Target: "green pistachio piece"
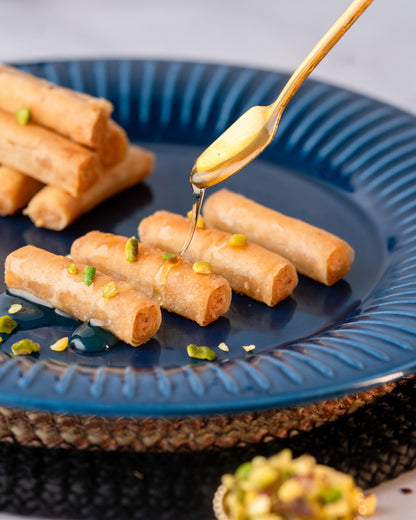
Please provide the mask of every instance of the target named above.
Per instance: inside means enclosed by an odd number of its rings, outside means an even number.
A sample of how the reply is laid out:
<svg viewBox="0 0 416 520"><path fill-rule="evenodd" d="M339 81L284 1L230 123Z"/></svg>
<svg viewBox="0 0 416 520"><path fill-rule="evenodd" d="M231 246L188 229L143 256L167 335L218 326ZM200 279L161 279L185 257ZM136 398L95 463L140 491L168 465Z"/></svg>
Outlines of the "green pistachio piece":
<svg viewBox="0 0 416 520"><path fill-rule="evenodd" d="M246 246L247 244L247 238L245 235L241 234L234 234L228 239L227 244L229 246Z"/></svg>
<svg viewBox="0 0 416 520"><path fill-rule="evenodd" d="M18 325L18 323L7 315L3 315L5 316L0 317L0 333L3 333L10 334L15 330Z"/></svg>
<svg viewBox="0 0 416 520"><path fill-rule="evenodd" d="M197 224L197 228L200 229L205 229L206 225L204 218L200 215L198 215ZM191 210L187 212L187 218L190 220L194 219L193 218L193 211Z"/></svg>
<svg viewBox="0 0 416 520"><path fill-rule="evenodd" d="M112 298L117 295L117 288L114 281L111 281L103 287L103 297L107 299Z"/></svg>
<svg viewBox="0 0 416 520"><path fill-rule="evenodd" d="M30 339L24 339L14 343L11 347L11 349L14 355L29 355L40 350L40 345L32 340Z"/></svg>
<svg viewBox="0 0 416 520"><path fill-rule="evenodd" d="M189 357L199 359L211 361L214 361L217 357L216 353L208 347L204 346L197 346L193 344L191 344L187 346L187 352Z"/></svg>
<svg viewBox="0 0 416 520"><path fill-rule="evenodd" d="M88 266L84 269L82 277L84 282L87 286L90 286L93 282L96 271L96 268L91 266Z"/></svg>
<svg viewBox="0 0 416 520"><path fill-rule="evenodd" d="M200 274L211 274L212 270L211 266L209 262L198 261L193 264L193 271Z"/></svg>
<svg viewBox="0 0 416 520"><path fill-rule="evenodd" d="M75 265L76 264L71 263L69 265L68 263L67 269L69 274L77 274L77 269Z"/></svg>
<svg viewBox="0 0 416 520"><path fill-rule="evenodd" d="M246 479L253 468L253 465L249 462L245 462L238 467L235 473L235 476L239 479L244 480Z"/></svg>
<svg viewBox="0 0 416 520"><path fill-rule="evenodd" d="M30 110L25 107L21 107L23 108L18 109L15 114L17 120L19 124L23 126L27 125L30 120L31 116Z"/></svg>
<svg viewBox="0 0 416 520"><path fill-rule="evenodd" d="M133 236L128 239L125 246L125 256L127 261L132 262L136 262L138 258L138 246L139 244L137 239Z"/></svg>
<svg viewBox="0 0 416 520"><path fill-rule="evenodd" d="M341 499L343 496L342 490L338 488L334 487L330 488L329 488L322 490L319 494L319 499L322 503L327 504L334 503Z"/></svg>
<svg viewBox="0 0 416 520"><path fill-rule="evenodd" d="M14 304L13 304L9 307L8 312L10 314L15 314L19 312L23 309L23 306L21 304L17 303L16 303Z"/></svg>
<svg viewBox="0 0 416 520"><path fill-rule="evenodd" d="M168 261L173 259L176 258L176 255L172 253L163 253L161 256L164 261Z"/></svg>

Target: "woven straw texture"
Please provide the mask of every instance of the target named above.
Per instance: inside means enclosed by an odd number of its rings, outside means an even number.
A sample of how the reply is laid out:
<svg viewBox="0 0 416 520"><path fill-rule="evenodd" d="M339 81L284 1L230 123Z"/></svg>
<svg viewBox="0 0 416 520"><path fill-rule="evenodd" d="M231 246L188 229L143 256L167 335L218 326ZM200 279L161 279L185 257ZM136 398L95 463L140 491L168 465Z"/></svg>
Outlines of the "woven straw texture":
<svg viewBox="0 0 416 520"><path fill-rule="evenodd" d="M315 456L319 462L333 466L354 476L360 486L367 489L416 466L416 381L410 378L370 403L310 431L249 445L180 452L143 452L34 448L5 442L0 443L0 511L54 518L173 520L212 520L212 497L223 473L235 470L237 466L257 454L270 455L286 447L291 448L295 456L306 452Z"/></svg>
<svg viewBox="0 0 416 520"><path fill-rule="evenodd" d="M362 406L389 392L395 387L394 383L349 396L302 407L261 412L205 417L188 417L176 419L141 418L137 419L125 418L114 419L99 417L90 417L29 411L0 407L0 440L18 443L19 445L55 448L96 449L104 450L167 451L202 450L208 448L223 448L269 441L273 439L292 436L304 431L308 431L353 412Z"/></svg>

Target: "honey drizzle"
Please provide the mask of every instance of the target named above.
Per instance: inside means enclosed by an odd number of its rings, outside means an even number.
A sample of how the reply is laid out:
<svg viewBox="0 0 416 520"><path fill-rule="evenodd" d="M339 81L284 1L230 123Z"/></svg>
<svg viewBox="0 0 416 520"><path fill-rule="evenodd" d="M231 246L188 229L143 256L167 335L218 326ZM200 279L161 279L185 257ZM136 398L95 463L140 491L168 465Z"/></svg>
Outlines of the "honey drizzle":
<svg viewBox="0 0 416 520"><path fill-rule="evenodd" d="M193 196L192 215L188 232L183 245L180 251L177 256L178 259L182 259L184 255L189 248L195 234L197 227L198 219L200 215L202 206L205 189L201 189L196 186L192 183Z"/></svg>
<svg viewBox="0 0 416 520"><path fill-rule="evenodd" d="M153 287L152 300L159 304L162 308L165 306L165 292L167 278L169 273L172 268L180 264L183 261L177 255L171 259L163 261L163 264L160 266L153 279Z"/></svg>

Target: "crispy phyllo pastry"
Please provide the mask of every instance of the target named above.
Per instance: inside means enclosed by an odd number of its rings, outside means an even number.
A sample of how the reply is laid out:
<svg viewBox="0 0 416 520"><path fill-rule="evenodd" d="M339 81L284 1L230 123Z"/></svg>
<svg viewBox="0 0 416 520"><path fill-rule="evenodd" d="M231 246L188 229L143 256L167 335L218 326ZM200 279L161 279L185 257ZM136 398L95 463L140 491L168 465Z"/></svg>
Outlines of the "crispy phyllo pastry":
<svg viewBox="0 0 416 520"><path fill-rule="evenodd" d="M198 228L184 258L190 262L201 262L209 265L213 272L224 276L229 282L234 291L245 294L272 307L290 295L297 284L297 277L296 270L290 262L276 254L250 242L240 245L234 245L231 234L219 230ZM139 235L142 242L156 248L173 253L178 253L183 245L189 229L190 223L187 218L165 211L159 211L141 221L139 228Z"/></svg>
<svg viewBox="0 0 416 520"><path fill-rule="evenodd" d="M82 321L94 320L94 323L111 332L121 340L133 346L137 346L149 340L157 331L161 322L161 313L158 305L139 291L132 285L123 281L117 281L97 270L93 266L75 262L69 259L32 246L25 246L9 254L5 263L5 282L9 290L22 291L40 299Z"/></svg>
<svg viewBox="0 0 416 520"><path fill-rule="evenodd" d="M127 156L122 162L104 171L98 181L77 197L72 196L61 189L51 186L46 186L34 196L23 213L29 216L36 226L56 230L62 230L80 216L111 196L142 181L150 175L153 169L154 157L152 153L142 148L132 145L129 149Z"/></svg>
<svg viewBox="0 0 416 520"><path fill-rule="evenodd" d="M206 200L204 208L204 217L208 225L232 233L243 233L250 240L285 257L294 264L298 272L326 285L331 286L349 272L354 258L354 251L346 241L324 230L294 218L289 217L255 202L241 195L222 188Z"/></svg>
<svg viewBox="0 0 416 520"><path fill-rule="evenodd" d="M32 123L21 125L15 116L0 110L0 162L16 169L44 183L56 186L76 197L96 181L101 171L98 154L51 131Z"/></svg>
<svg viewBox="0 0 416 520"><path fill-rule="evenodd" d="M27 205L31 198L43 187L42 183L12 168L0 165L0 216L7 216L12 215Z"/></svg>
<svg viewBox="0 0 416 520"><path fill-rule="evenodd" d="M103 168L108 168L122 161L127 155L129 147L129 142L128 137L124 129L114 121L110 119L107 124L102 142L97 149L97 151L101 164Z"/></svg>
<svg viewBox="0 0 416 520"><path fill-rule="evenodd" d="M95 266L101 271L116 279L125 280L137 287L142 293L159 303L162 308L190 319L204 326L214 321L228 310L231 302L231 289L227 280L221 276L213 274L199 274L193 270L192 265L175 257L166 257L161 250L152 248L143 244L138 244L136 239L96 231L92 231L74 242L71 249L71 255L74 261L90 264Z"/></svg>
<svg viewBox="0 0 416 520"><path fill-rule="evenodd" d="M102 142L108 119L113 109L112 104L107 100L95 97L56 85L48 81L23 72L10 66L0 65L0 108L13 114L24 107L30 111L30 119L37 124L47 127L79 143L95 149Z"/></svg>

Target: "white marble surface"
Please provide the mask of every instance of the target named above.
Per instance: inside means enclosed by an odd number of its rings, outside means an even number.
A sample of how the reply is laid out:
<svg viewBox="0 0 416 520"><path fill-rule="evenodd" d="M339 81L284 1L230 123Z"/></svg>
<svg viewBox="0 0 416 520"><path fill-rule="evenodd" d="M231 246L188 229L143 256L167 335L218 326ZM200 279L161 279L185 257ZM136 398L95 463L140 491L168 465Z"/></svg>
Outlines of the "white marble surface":
<svg viewBox="0 0 416 520"><path fill-rule="evenodd" d="M337 17L351 3L347 0L155 0L147 2L136 0L0 0L0 62L33 61L64 58L101 57L137 57L168 58L235 63L244 65L289 71L293 70ZM416 3L408 0L375 0L368 10L313 74L314 78L325 80L372 96L416 114L416 96L414 63ZM405 520L414 518L416 506L416 470L384 484L375 490L380 503L374 520ZM21 517L0 513L0 520L16 519ZM414 493L403 494L402 488L410 488Z"/></svg>

